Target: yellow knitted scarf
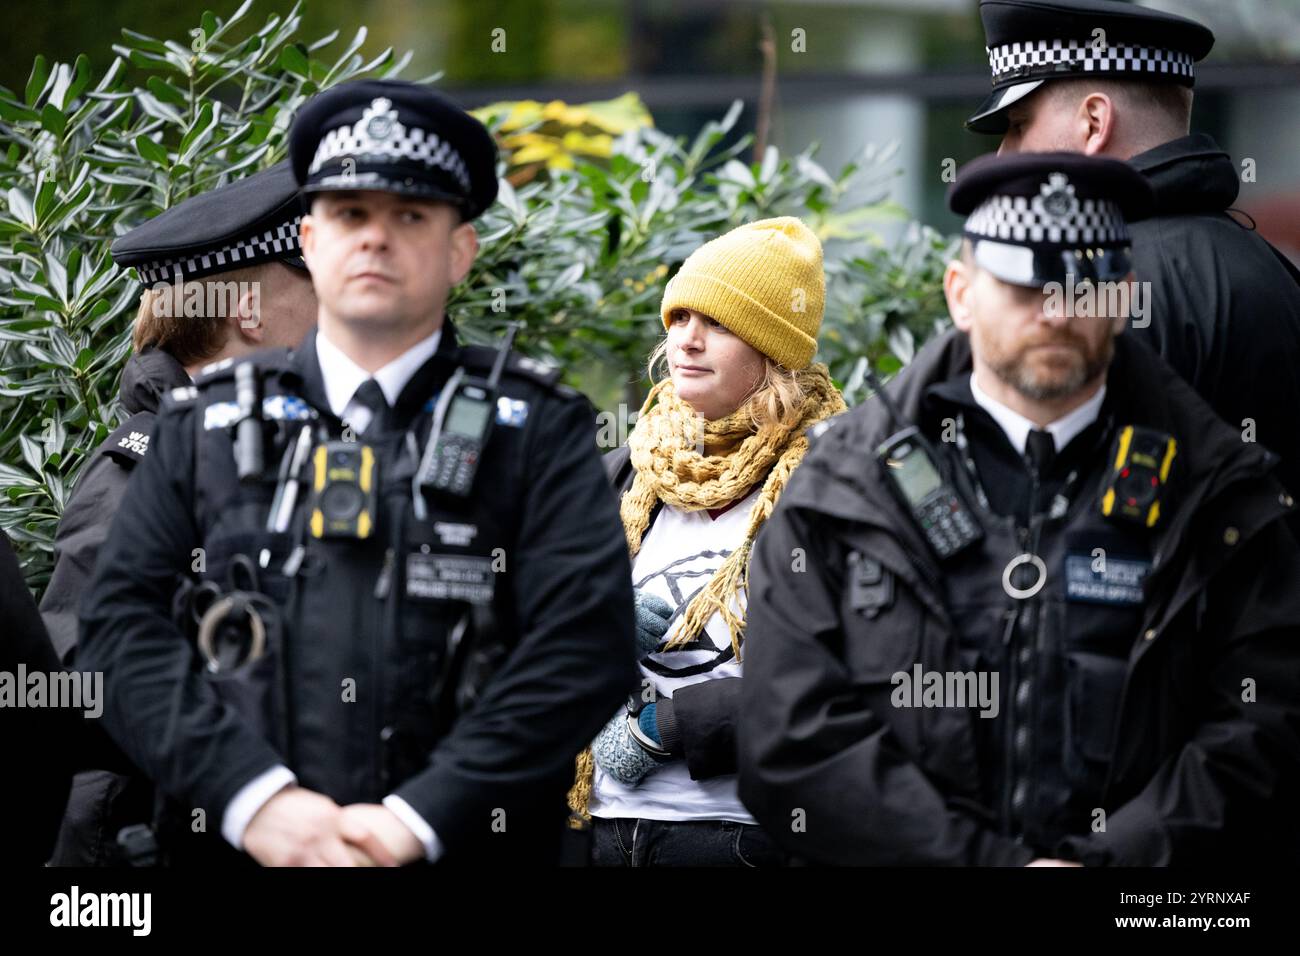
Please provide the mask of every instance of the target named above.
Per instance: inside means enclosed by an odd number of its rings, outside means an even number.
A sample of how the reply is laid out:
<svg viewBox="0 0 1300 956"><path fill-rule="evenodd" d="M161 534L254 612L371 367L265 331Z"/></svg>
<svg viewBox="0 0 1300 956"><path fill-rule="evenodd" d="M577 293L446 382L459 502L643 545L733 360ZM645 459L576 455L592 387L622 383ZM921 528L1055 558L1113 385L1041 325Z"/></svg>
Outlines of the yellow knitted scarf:
<svg viewBox="0 0 1300 956"><path fill-rule="evenodd" d="M667 646L678 647L697 637L716 612L728 626L734 653L740 659L745 616L731 607L748 588L749 556L755 536L772 511L791 474L808 450L807 429L817 422L847 409L824 364L814 364L796 374L805 396L797 418L788 424L771 423L755 428L749 402L725 418L705 422L688 403L676 396L670 379L664 379L650 391L628 443L636 479L619 504L630 555L637 555L657 501L686 511L719 508L743 497L761 481L761 489L751 509L743 543L732 552L705 586L691 600ZM588 808L594 774L594 761L589 748L578 756L576 782L569 794L569 806L582 821L590 820Z"/></svg>

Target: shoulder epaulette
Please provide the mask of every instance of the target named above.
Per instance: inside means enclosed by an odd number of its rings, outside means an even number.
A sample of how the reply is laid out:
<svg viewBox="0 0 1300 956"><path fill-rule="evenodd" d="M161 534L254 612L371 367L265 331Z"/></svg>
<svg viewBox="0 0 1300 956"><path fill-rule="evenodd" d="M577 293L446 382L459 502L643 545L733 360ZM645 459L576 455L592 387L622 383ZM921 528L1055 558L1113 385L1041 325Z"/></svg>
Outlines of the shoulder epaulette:
<svg viewBox="0 0 1300 956"><path fill-rule="evenodd" d="M559 385L563 371L562 367L534 359L516 352L512 352L507 362L505 371L550 388L564 387ZM488 371L494 366L499 352L490 346L467 345L462 348L462 356L467 366L473 368L475 372Z"/></svg>
<svg viewBox="0 0 1300 956"><path fill-rule="evenodd" d="M262 350L242 358L229 358L203 366L195 379L195 386L201 389L214 383L233 380L236 367L246 362L254 362L263 374L279 372L289 367L290 350L286 348L275 348Z"/></svg>
<svg viewBox="0 0 1300 956"><path fill-rule="evenodd" d="M121 465L130 468L142 461L148 450L150 439L156 416L153 411L141 411L131 416L109 435L100 449L100 453L113 459Z"/></svg>

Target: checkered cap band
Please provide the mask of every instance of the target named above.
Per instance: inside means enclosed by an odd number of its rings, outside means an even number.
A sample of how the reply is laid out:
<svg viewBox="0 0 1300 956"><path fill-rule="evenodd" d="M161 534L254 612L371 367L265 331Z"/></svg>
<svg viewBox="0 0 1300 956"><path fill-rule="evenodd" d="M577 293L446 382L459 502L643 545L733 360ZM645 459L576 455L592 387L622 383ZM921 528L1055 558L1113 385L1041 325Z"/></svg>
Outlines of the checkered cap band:
<svg viewBox="0 0 1300 956"><path fill-rule="evenodd" d="M381 98L374 101L371 106L355 124L332 129L321 138L308 170L308 176L313 175L328 163L350 157L362 160L415 161L428 167L440 169L452 175L467 196L471 191L470 178L463 158L450 144L435 133L416 127L407 127L396 120L396 110L391 110L389 101ZM376 134L373 124L380 117L387 120L382 136Z"/></svg>
<svg viewBox="0 0 1300 956"><path fill-rule="evenodd" d="M1160 74L1191 79L1193 75L1193 59L1190 54L1174 50L1130 45L1108 45L1099 49L1090 41L1058 40L1016 42L987 49L994 84L1010 79L1023 79L1056 74L1063 72L1134 73Z"/></svg>
<svg viewBox="0 0 1300 956"><path fill-rule="evenodd" d="M290 221L280 223L260 234L243 238L229 245L184 257L157 260L137 267L141 282L146 285L154 285L160 282L175 282L276 259L291 258L300 254L299 233L300 216Z"/></svg>
<svg viewBox="0 0 1300 956"><path fill-rule="evenodd" d="M986 200L966 220L964 231L968 236L1009 241L1026 244L1056 244L1086 247L1129 243L1129 235L1125 221L1117 204L1108 200L1083 199L1078 201L1077 207L1064 216L1053 215L1043 209L1038 197L996 195Z"/></svg>

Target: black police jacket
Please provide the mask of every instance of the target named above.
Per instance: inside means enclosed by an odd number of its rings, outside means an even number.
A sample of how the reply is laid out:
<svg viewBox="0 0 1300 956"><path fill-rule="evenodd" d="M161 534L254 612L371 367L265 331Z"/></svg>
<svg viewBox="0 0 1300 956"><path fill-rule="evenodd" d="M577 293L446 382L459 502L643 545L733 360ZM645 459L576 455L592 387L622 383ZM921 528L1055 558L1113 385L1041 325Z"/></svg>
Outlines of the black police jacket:
<svg viewBox="0 0 1300 956"><path fill-rule="evenodd" d="M123 369L118 400L130 416L93 452L66 505L57 530L54 547L55 566L39 607L57 652L64 661L70 660L77 642L77 615L93 573L96 559L125 491L132 470L146 455L161 397L174 388L191 384L185 369L169 353L151 347L131 357Z"/></svg>
<svg viewBox="0 0 1300 956"><path fill-rule="evenodd" d="M1094 864L1156 865L1278 853L1286 818L1268 809L1290 798L1300 764L1300 668L1300 548L1286 526L1293 502L1272 474L1276 457L1225 425L1165 363L1124 336L1117 339L1106 399L1131 421L1173 433L1182 456L1176 509L1153 532L1154 558L1121 687L1113 688L1117 711L1101 798L1105 830L1082 826L1056 847L1033 849L1000 832L984 799L973 708L892 706L893 675L920 664L925 672L964 672L954 617L942 598L944 571L881 478L873 450L897 428L876 400L842 414L814 444L759 537L751 568L746 668L738 739L741 799L780 844L802 859L832 864L1023 864L1044 851ZM971 368L965 337L951 331L926 347L889 387L905 417L916 421L926 389ZM845 579L853 551L878 565L871 587L855 588Z"/></svg>
<svg viewBox="0 0 1300 956"><path fill-rule="evenodd" d="M1240 194L1242 170L1209 136L1197 133L1164 144L1129 160L1151 182L1157 203L1152 217L1131 224L1135 279L1151 283L1151 327L1130 329L1129 334L1154 346L1230 426L1241 432L1254 424L1254 439L1281 456L1278 475L1288 490L1300 495L1300 432L1293 419L1300 397L1300 275L1261 236L1226 213ZM1300 518L1292 517L1292 530L1300 536Z"/></svg>
<svg viewBox="0 0 1300 956"><path fill-rule="evenodd" d="M150 347L129 358L123 370L118 399L129 415L92 454L65 507L55 538L55 566L39 607L57 653L65 663L71 663L76 651L79 607L86 594L99 552L126 491L131 472L147 453L157 411L163 395L174 388L191 384L188 373L168 352ZM51 864L85 866L109 865L117 859L116 836L124 826L148 821L153 807L152 789L137 775L81 767L74 780ZM130 764L118 753L108 763L124 771ZM97 726L83 726L82 734L98 734Z"/></svg>
<svg viewBox="0 0 1300 956"><path fill-rule="evenodd" d="M234 366L214 370L164 401L149 456L137 473L108 540L83 615L81 666L105 671L105 722L111 734L162 789L216 833L230 800L246 784L276 764L286 764L304 785L345 804L398 794L432 826L452 860L540 844L536 835L552 821L558 841L574 757L636 684L630 569L614 500L595 454L592 407L538 363L513 358L502 378L498 421L483 453L472 500L462 504L431 502L427 521L413 519L408 432L422 448L431 419L432 399L459 365L486 376L496 351L459 347L448 321L437 353L412 377L392 411L394 428L361 438L379 461L374 532L360 540L316 539L307 532L312 468L288 534L264 531L274 482L239 482L233 455ZM227 586L231 570L252 566L258 587L282 611L250 679L205 673L192 640L172 616L179 580ZM345 425L328 411L312 333L298 350L253 357L264 372L269 474L304 424L339 438ZM434 694L452 635L473 611L475 621L490 615L504 657L464 709L450 716L448 693ZM470 567L477 596L421 591L414 565ZM285 567L297 544L304 548L295 571Z"/></svg>
<svg viewBox="0 0 1300 956"><path fill-rule="evenodd" d="M68 744L76 735L81 713L64 708L1 706L0 711L0 763L6 783L0 790L0 819L12 822L2 853L6 863L39 868L50 857L76 762L76 750ZM48 674L59 670L59 662L23 576L9 538L0 531L0 615L5 623L0 629L0 671L16 682L20 666L28 674L39 672ZM16 693L26 693L26 687L15 685Z"/></svg>

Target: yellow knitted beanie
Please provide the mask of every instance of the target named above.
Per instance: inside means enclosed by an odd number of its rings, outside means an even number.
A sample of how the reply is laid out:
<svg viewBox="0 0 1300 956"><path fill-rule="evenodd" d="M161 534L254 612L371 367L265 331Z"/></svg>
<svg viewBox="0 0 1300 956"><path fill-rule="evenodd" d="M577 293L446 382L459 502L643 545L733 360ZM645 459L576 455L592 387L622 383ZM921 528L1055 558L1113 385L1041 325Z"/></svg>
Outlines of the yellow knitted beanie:
<svg viewBox="0 0 1300 956"><path fill-rule="evenodd" d="M824 308L825 288L822 248L817 236L796 217L779 217L742 225L696 249L667 286L660 313L667 329L674 309L687 308L711 317L740 338L789 370L806 368L814 356Z"/></svg>

